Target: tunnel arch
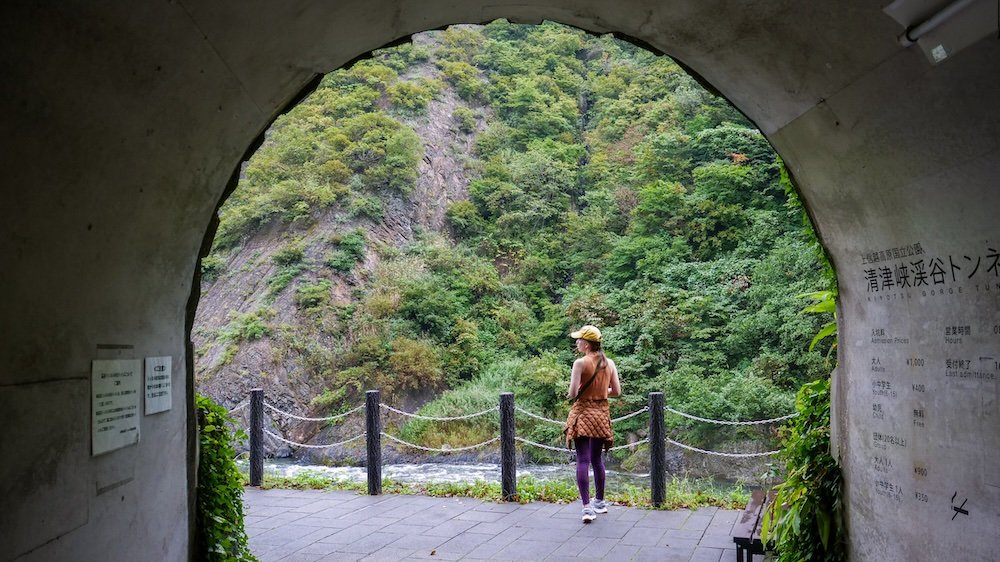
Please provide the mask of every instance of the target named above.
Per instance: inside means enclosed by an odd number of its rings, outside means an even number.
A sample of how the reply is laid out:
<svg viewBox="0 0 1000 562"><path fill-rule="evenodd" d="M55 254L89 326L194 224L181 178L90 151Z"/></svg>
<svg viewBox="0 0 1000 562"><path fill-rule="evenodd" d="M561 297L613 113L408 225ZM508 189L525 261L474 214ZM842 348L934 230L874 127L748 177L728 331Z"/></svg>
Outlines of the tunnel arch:
<svg viewBox="0 0 1000 562"><path fill-rule="evenodd" d="M618 31L678 60L704 78L761 128L796 177L806 205L839 273L842 298L841 357L834 398L835 432L847 480L847 512L854 559L988 558L998 549L1000 434L996 429L998 368L982 361L1000 349L1000 286L993 280L998 234L995 179L1000 171L1000 118L991 101L1000 98L1000 75L989 71L1000 59L989 1L976 2L909 48L896 37L946 4L933 1L888 15L869 3L757 3L753 12L732 10L720 2L684 1L667 6L642 0L614 4L549 0L533 3L481 2L404 4L392 1L326 3L304 1L291 5L174 2L149 7L141 13L113 6L81 5L58 8L13 4L0 28L8 39L0 59L9 79L3 102L8 157L17 165L4 192L5 221L0 247L16 274L2 278L8 370L0 380L0 405L12 419L0 451L20 454L4 471L2 492L16 507L0 517L10 551L29 559L104 558L189 558L194 455L189 338L193 272L212 216L247 148L314 78L364 53L426 29L505 18L524 24L552 20L597 33ZM94 358L173 356L173 409L142 419L140 444L99 456L90 455L90 361ZM904 291L884 283L881 270L913 262L942 267L941 285ZM869 419L875 383L897 383L898 396L882 400L892 419L883 423ZM967 495L974 509L952 524L951 493ZM931 372L910 371L899 363L916 354L938 366ZM931 397L902 392L907 381L918 378L935 389ZM871 469L875 456L896 459L897 467L888 475ZM869 369L873 357L895 366L890 376ZM975 368L945 369L949 359L978 362ZM910 493L931 489L929 505L914 503ZM891 484L907 492L899 499L877 493ZM911 424L918 409L932 425L924 431ZM929 469L927 478L912 475L917 464ZM911 514L905 522L894 517L904 506Z"/></svg>

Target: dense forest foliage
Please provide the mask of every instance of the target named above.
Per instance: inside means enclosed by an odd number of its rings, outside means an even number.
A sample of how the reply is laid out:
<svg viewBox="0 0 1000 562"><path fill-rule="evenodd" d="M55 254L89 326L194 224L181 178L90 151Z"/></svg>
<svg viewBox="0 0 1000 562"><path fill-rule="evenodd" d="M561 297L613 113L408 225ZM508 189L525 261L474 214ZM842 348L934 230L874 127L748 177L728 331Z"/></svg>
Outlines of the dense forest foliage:
<svg viewBox="0 0 1000 562"><path fill-rule="evenodd" d="M596 36L555 24L528 26L498 21L482 27L461 26L427 34L422 41L374 52L372 57L327 75L314 93L276 121L261 148L246 165L239 186L222 209L215 246L202 265L207 284L228 274L248 239L282 224L283 247L258 259L272 267L261 294L217 329L201 329L201 355L215 345L227 350L205 376L219 372L244 343L268 338L322 387L311 405L315 413L342 411L358 403L365 389L380 387L387 402L421 390L438 396L424 411L439 414L477 411L495 405L500 390L514 390L519 405L557 419L569 409L564 397L574 353L568 332L585 323L602 329L606 352L618 363L625 395L612 403L613 416L645 406L649 391L665 391L668 405L694 414L719 419L761 419L790 413L798 387L829 373L823 354L806 348L825 319L799 313L807 303L795 296L831 287L822 254L778 158L760 132L723 99L705 90L673 61L609 36ZM466 196L449 201L442 230L415 227L402 240L382 235L379 226L412 206L425 143L418 132L428 118L427 107L450 91L459 98L447 124L455 136L474 139L472 151L452 154L467 176ZM474 443L495 431L495 420L436 428L414 421L403 433L428 445ZM692 444L715 445L741 436L668 416L672 431ZM559 428L524 421L519 433L559 445ZM272 306L282 295L295 303L295 320L284 319ZM621 423L619 443L628 432L643 434L644 417ZM314 236L317 223L333 223L334 235Z"/></svg>

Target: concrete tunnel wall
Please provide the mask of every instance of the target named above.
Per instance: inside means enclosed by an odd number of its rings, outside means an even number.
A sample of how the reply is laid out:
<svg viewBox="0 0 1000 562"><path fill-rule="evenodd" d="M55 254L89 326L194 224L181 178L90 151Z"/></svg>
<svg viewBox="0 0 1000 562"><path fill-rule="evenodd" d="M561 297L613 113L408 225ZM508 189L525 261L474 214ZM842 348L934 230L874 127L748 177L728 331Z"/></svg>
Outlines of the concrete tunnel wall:
<svg viewBox="0 0 1000 562"><path fill-rule="evenodd" d="M530 4L500 1L236 2L228 0L202 4L178 1L132 6L75 2L48 6L19 2L6 6L0 21L4 173L0 251L5 267L0 279L3 363L0 373L0 459L0 554L22 560L182 560L191 557L194 446L191 357L187 331L198 290L192 281L212 215L248 147L312 79L372 49L415 32L461 22L554 20L596 32L618 31L672 55L701 75L759 125L791 168L840 277L840 367L835 378L835 442L847 477L846 505L854 560L990 560L1000 547L1000 409L996 403L1000 353L1000 282L992 256L1000 243L997 179L1000 174L1000 42L962 27L906 49L895 41L904 28L870 3L853 0L836 3L765 1L744 9L717 1L541 1ZM171 356L172 406L168 412L140 417L140 443L91 457L91 360ZM949 57L935 65L925 56L933 39L949 46ZM885 284L885 269L898 273L907 266L907 286ZM923 261L925 285L917 285L914 262Z"/></svg>

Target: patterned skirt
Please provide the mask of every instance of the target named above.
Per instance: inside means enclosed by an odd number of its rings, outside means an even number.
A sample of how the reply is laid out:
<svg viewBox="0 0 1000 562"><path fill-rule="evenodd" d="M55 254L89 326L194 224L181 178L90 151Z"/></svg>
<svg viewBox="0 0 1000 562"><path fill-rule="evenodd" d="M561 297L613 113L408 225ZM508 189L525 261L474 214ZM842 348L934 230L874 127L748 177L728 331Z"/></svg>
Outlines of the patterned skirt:
<svg viewBox="0 0 1000 562"><path fill-rule="evenodd" d="M600 439L604 440L604 450L609 449L613 444L613 435L611 425L609 404L607 399L580 399L574 403L568 415L564 430L567 447L572 448L574 439L578 437L587 437Z"/></svg>

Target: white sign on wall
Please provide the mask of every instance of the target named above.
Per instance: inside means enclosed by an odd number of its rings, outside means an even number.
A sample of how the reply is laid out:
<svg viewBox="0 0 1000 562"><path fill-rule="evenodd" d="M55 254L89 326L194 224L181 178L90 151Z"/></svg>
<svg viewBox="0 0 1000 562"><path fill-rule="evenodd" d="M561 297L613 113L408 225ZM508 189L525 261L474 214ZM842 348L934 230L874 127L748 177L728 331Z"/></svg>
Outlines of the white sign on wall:
<svg viewBox="0 0 1000 562"><path fill-rule="evenodd" d="M116 449L135 444L139 441L140 373L142 361L134 359L118 359L114 360L93 360L91 385L92 403L92 455L96 456Z"/></svg>
<svg viewBox="0 0 1000 562"><path fill-rule="evenodd" d="M144 381L145 397L145 416L170 410L172 402L171 381L171 356L162 357L146 357L145 362L145 377Z"/></svg>

